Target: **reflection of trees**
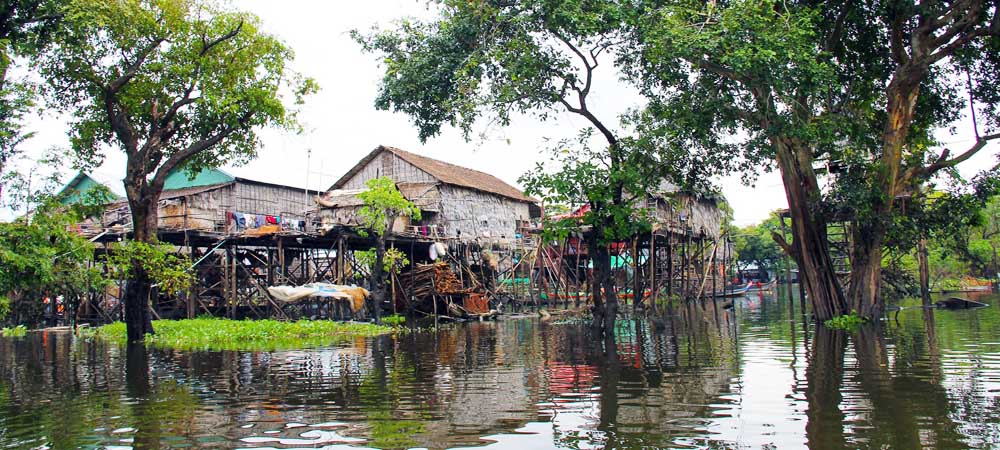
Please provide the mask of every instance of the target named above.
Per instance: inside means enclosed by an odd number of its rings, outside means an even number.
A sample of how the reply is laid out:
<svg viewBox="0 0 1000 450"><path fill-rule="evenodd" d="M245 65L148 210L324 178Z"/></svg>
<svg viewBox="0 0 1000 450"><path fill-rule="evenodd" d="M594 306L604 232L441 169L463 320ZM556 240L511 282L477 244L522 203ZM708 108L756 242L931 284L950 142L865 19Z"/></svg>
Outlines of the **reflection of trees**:
<svg viewBox="0 0 1000 450"><path fill-rule="evenodd" d="M603 346L590 353L593 357L592 363L599 368L598 396L599 414L595 428L604 435L591 438L603 439L605 448L629 448L672 447L677 440L705 435L705 418L711 417L724 395L730 393L730 381L738 371L735 340L735 329L729 312L713 307L712 302L693 302L665 311L667 315L646 320L621 321L615 342L598 342ZM557 433L557 442L571 448L580 436L564 432L563 440Z"/></svg>
<svg viewBox="0 0 1000 450"><path fill-rule="evenodd" d="M954 407L947 390L942 384L944 377L934 329L933 310L924 310L925 323L924 334L926 341L919 339L920 333L896 334L897 343L891 366L883 330L877 325L861 327L854 335L858 367L854 379L870 403L867 420L869 426L860 427L856 430L857 438L875 447L910 448L962 448L966 446L961 430L953 419Z"/></svg>
<svg viewBox="0 0 1000 450"><path fill-rule="evenodd" d="M805 393L808 406L807 411L808 422L806 426L807 440L812 449L845 448L844 425L844 414L839 407L842 399L841 386L844 370L844 355L847 343L846 334L842 331L829 329L818 325L813 337L808 366L806 370L807 386Z"/></svg>

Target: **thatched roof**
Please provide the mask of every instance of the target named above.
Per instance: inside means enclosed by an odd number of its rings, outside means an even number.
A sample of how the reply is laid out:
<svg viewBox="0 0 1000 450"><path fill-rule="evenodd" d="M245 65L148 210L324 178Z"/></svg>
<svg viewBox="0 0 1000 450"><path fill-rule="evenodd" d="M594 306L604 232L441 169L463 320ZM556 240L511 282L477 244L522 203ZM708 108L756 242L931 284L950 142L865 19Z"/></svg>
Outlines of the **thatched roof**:
<svg viewBox="0 0 1000 450"><path fill-rule="evenodd" d="M538 201L527 196L516 188L489 174L401 150L397 148L386 146L379 146L364 158L333 185L330 190L339 189L380 154L385 151L390 152L432 176L442 183L473 189L506 197L520 201L534 203Z"/></svg>

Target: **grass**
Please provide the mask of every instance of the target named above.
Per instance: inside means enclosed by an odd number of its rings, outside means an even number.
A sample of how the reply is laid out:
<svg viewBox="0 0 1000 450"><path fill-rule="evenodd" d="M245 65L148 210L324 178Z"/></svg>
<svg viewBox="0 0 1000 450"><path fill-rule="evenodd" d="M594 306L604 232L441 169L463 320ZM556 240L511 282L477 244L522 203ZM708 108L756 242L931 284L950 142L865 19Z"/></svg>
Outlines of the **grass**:
<svg viewBox="0 0 1000 450"><path fill-rule="evenodd" d="M154 347L187 350L227 350L264 351L313 347L346 342L359 337L369 337L393 332L394 328L373 324L302 320L295 322L281 322L273 320L249 320L241 321L213 318L199 318L180 320L160 320L152 322L155 334L146 336L146 344ZM89 331L85 334L101 339L126 343L126 328L123 322L115 322Z"/></svg>
<svg viewBox="0 0 1000 450"><path fill-rule="evenodd" d="M849 330L849 331L857 329L863 323L867 322L867 320L857 315L857 314L854 310L849 314L838 316L825 321L824 324L827 328L845 330Z"/></svg>
<svg viewBox="0 0 1000 450"><path fill-rule="evenodd" d="M0 329L0 336L7 337L22 337L26 336L27 332L27 327L23 325L19 325L11 328L4 328Z"/></svg>

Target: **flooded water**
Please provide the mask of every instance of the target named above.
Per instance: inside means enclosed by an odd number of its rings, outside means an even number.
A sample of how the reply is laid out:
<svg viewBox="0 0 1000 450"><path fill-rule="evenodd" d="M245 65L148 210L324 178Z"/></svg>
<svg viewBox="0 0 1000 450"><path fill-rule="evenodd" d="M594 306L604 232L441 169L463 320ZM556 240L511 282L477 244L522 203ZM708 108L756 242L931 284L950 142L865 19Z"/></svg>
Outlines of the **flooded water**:
<svg viewBox="0 0 1000 450"><path fill-rule="evenodd" d="M993 448L1000 446L1000 313L997 306L965 312L906 308L878 327L867 327L855 333L833 332L802 321L798 303L790 312L788 301L766 295L737 300L732 312L710 302L688 306L644 320L622 320L614 348L592 341L585 323L530 319L468 324L358 341L346 346L278 352L187 352L120 348L106 344L74 340L69 334L33 333L22 339L0 338L0 448L466 448L516 449L661 448ZM998 304L999 297L985 297L988 303Z"/></svg>

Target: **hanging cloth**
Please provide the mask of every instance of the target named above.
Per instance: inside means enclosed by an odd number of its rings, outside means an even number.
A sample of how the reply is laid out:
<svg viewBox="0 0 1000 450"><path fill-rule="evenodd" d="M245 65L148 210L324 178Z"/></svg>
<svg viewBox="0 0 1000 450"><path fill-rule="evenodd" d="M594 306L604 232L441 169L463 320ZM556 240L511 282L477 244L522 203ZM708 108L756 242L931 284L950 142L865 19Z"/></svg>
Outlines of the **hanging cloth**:
<svg viewBox="0 0 1000 450"><path fill-rule="evenodd" d="M429 256L431 260L432 261L436 261L438 257L438 255L436 245L432 244L429 249Z"/></svg>
<svg viewBox="0 0 1000 450"><path fill-rule="evenodd" d="M278 223L275 218L276 217L268 215L266 216L265 217L266 223L269 224L274 225Z"/></svg>

